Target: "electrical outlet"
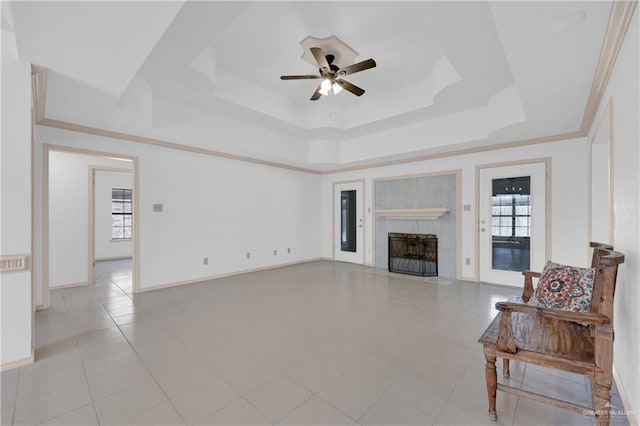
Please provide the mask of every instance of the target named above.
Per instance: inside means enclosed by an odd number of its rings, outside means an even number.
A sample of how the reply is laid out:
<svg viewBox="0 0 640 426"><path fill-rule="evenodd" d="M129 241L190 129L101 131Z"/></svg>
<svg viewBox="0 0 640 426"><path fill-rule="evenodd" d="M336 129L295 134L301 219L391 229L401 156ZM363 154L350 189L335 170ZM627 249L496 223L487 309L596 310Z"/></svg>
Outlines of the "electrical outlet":
<svg viewBox="0 0 640 426"><path fill-rule="evenodd" d="M273 251L273 255L277 255L277 251L275 248Z"/></svg>
<svg viewBox="0 0 640 426"><path fill-rule="evenodd" d="M204 257L203 259L203 263L204 265L208 265L209 264L209 260L208 257Z"/></svg>
<svg viewBox="0 0 640 426"><path fill-rule="evenodd" d="M471 263L471 259L467 257L466 259L465 257L465 265L470 265Z"/></svg>
<svg viewBox="0 0 640 426"><path fill-rule="evenodd" d="M246 255L246 259L250 259L251 254L249 253L251 252L247 252Z"/></svg>

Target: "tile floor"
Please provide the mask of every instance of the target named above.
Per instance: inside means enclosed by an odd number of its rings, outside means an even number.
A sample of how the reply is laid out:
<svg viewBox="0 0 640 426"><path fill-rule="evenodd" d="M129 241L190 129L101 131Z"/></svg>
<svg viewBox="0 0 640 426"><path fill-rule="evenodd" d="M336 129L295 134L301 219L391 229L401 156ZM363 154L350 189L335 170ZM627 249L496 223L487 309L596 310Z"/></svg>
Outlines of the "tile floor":
<svg viewBox="0 0 640 426"><path fill-rule="evenodd" d="M498 423L488 421L482 349L476 341L494 315L493 304L514 293L516 289L437 278L417 278L349 264L320 261L139 294L131 295L130 261L99 262L95 286L51 291L51 309L36 313L36 363L2 373L2 424L113 425L117 424L318 425L496 425L594 424L587 417L501 393L498 394ZM512 362L511 385L549 391L582 403L589 403L585 378ZM614 391L613 404L622 408L619 395ZM614 424L628 424L626 417L616 417Z"/></svg>

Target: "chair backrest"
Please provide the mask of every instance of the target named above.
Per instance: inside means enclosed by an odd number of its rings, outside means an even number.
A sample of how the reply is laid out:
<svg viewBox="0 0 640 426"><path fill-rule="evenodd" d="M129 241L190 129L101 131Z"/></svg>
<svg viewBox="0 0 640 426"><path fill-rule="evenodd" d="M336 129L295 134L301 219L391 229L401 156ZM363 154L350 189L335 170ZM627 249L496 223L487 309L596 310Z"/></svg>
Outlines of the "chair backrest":
<svg viewBox="0 0 640 426"><path fill-rule="evenodd" d="M613 302L615 291L618 265L624 262L624 255L614 251L612 245L593 242L589 244L593 248L592 267L596 269L591 307L591 312L603 313L613 320Z"/></svg>

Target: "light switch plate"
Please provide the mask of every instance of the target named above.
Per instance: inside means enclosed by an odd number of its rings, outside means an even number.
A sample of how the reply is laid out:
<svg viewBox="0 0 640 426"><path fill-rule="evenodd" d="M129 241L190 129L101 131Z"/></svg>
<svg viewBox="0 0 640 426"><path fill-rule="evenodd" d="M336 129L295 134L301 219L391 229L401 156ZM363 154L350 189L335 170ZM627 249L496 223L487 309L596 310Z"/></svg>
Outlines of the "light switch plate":
<svg viewBox="0 0 640 426"><path fill-rule="evenodd" d="M163 210L163 204L159 203L157 204L153 204L153 211L156 212L162 212Z"/></svg>

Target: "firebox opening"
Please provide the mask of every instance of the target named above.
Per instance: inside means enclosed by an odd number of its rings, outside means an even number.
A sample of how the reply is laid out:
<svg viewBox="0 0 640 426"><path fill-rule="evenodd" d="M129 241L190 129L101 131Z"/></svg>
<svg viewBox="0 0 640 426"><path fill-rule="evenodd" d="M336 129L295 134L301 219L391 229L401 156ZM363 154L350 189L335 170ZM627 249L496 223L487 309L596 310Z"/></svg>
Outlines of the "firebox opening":
<svg viewBox="0 0 640 426"><path fill-rule="evenodd" d="M388 233L388 271L422 276L438 276L438 242L436 234L422 234Z"/></svg>

